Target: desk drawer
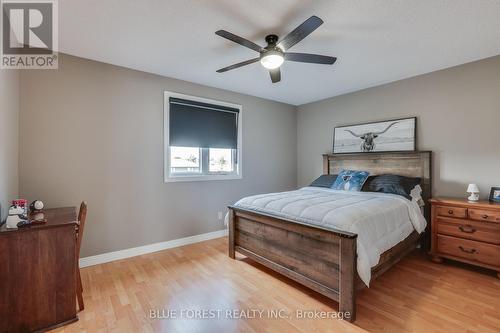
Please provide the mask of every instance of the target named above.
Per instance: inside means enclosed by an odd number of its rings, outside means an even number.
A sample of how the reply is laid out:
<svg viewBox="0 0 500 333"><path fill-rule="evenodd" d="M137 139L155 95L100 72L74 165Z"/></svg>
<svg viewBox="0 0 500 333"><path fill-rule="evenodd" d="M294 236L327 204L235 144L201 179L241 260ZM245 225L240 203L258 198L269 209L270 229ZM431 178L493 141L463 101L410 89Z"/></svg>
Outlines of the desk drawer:
<svg viewBox="0 0 500 333"><path fill-rule="evenodd" d="M443 234L448 235L495 244L500 245L500 224L480 222L466 220L447 218L437 218L437 230L438 234Z"/></svg>
<svg viewBox="0 0 500 333"><path fill-rule="evenodd" d="M445 254L493 266L500 266L500 246L469 240L446 236L442 235L438 235L438 251Z"/></svg>
<svg viewBox="0 0 500 333"><path fill-rule="evenodd" d="M470 210L469 208L469 218L475 220L480 221L484 221L500 223L500 213L499 211L495 211L479 209L475 209L471 208Z"/></svg>
<svg viewBox="0 0 500 333"><path fill-rule="evenodd" d="M446 206L437 206L436 208L438 217L439 216L448 217L463 218L467 218L467 208L454 207Z"/></svg>

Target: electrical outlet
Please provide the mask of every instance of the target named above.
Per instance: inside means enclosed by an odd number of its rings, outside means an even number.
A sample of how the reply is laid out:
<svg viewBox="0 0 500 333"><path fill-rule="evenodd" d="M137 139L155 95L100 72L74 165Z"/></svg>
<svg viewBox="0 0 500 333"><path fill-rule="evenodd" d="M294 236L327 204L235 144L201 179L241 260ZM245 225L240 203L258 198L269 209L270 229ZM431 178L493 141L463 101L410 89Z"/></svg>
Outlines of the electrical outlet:
<svg viewBox="0 0 500 333"><path fill-rule="evenodd" d="M223 218L223 214L220 210L218 213L218 220L222 220Z"/></svg>

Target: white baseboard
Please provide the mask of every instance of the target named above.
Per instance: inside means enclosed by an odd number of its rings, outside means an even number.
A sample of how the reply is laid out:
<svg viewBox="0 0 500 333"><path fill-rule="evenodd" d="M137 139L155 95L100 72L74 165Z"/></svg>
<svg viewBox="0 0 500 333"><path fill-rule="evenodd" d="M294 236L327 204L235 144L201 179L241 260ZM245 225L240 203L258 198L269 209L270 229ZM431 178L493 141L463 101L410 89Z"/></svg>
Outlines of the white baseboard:
<svg viewBox="0 0 500 333"><path fill-rule="evenodd" d="M186 245L204 241L222 237L228 235L228 230L226 229L216 231L198 235L173 240L151 244L133 248L110 252L88 257L80 258L79 263L81 268L95 265L132 257L154 252Z"/></svg>

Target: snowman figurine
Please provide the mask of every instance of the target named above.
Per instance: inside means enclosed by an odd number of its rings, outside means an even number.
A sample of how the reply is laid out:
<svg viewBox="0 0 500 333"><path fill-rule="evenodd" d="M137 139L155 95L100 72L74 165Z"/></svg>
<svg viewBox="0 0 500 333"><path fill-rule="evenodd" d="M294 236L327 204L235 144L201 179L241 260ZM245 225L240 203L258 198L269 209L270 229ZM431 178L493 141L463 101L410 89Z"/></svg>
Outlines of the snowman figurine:
<svg viewBox="0 0 500 333"><path fill-rule="evenodd" d="M12 205L9 210L9 213L6 222L6 228L14 229L18 227L19 226L17 226L19 222L22 222L27 220L27 218L24 214L24 209L21 207L16 205Z"/></svg>

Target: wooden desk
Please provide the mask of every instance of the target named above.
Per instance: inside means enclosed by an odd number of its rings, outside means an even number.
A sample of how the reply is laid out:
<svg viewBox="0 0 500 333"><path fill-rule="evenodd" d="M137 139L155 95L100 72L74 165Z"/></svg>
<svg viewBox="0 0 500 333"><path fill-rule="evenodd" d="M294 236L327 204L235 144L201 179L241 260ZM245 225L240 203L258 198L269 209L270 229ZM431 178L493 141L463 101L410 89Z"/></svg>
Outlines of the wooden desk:
<svg viewBox="0 0 500 333"><path fill-rule="evenodd" d="M76 312L76 227L77 216L75 207L48 209L43 212L48 223L17 229L7 229L4 224L0 229L0 332L29 332L49 329L78 320Z"/></svg>

